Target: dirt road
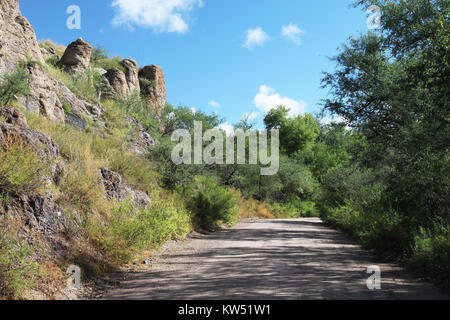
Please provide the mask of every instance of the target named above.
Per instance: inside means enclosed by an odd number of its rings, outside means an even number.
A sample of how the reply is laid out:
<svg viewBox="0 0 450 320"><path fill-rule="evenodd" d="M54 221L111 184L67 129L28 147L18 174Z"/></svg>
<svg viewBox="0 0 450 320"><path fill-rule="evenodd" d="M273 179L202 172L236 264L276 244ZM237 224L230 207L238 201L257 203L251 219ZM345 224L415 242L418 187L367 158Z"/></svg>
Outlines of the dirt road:
<svg viewBox="0 0 450 320"><path fill-rule="evenodd" d="M232 300L249 299L381 299L450 299L432 285L413 279L399 267L391 264L380 263L372 256L342 234L324 226L318 218L288 220L262 220L240 223L235 228L208 235L199 235L185 242L168 244L161 253L156 256L149 271L137 273L129 273L119 287L112 289L104 295L104 299L149 299L156 300L189 299L228 299ZM381 290L371 291L367 289L367 266L378 265L381 269Z"/></svg>

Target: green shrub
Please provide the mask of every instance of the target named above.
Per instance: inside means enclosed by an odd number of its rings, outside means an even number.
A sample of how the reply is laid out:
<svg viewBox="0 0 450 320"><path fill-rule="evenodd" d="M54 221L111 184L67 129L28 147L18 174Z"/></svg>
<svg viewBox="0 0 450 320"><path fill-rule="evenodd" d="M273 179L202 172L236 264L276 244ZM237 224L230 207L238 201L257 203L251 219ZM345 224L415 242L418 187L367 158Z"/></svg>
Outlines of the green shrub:
<svg viewBox="0 0 450 320"><path fill-rule="evenodd" d="M223 224L231 225L237 221L240 211L237 197L231 192L217 184L213 178L200 176L197 177L188 194L190 206L195 215L195 221L200 227L209 229L217 227Z"/></svg>
<svg viewBox="0 0 450 320"><path fill-rule="evenodd" d="M18 299L22 298L23 293L34 286L34 277L37 273L38 266L31 258L33 251L32 247L28 243L19 241L1 231L0 236L0 297L8 299ZM1 226L0 230L4 231L10 229L5 227Z"/></svg>
<svg viewBox="0 0 450 320"><path fill-rule="evenodd" d="M34 191L43 185L43 180L48 171L49 163L41 159L32 148L24 144L24 143L20 138L13 136L8 136L0 147L0 199L5 197L14 196Z"/></svg>
<svg viewBox="0 0 450 320"><path fill-rule="evenodd" d="M29 86L28 84L29 74L24 66L18 66L14 72L8 73L0 77L0 104L4 105L8 105L12 100L16 96L24 95L29 93Z"/></svg>
<svg viewBox="0 0 450 320"><path fill-rule="evenodd" d="M107 51L102 48L102 47L97 46L93 48L91 58L91 65L96 68L101 68L106 70L115 68L120 70L125 71L124 67L119 63L123 60L120 56L110 57Z"/></svg>
<svg viewBox="0 0 450 320"><path fill-rule="evenodd" d="M69 103L65 102L64 103L63 101L62 106L66 115L69 114L73 113L72 112L72 107Z"/></svg>
<svg viewBox="0 0 450 320"><path fill-rule="evenodd" d="M435 222L430 229L420 228L415 234L414 239L413 252L412 256L409 260L409 267L423 275L426 275L440 283L441 286L448 289L450 288L450 236L449 227L440 222Z"/></svg>
<svg viewBox="0 0 450 320"><path fill-rule="evenodd" d="M146 209L139 209L131 199L116 204L108 221L99 230L93 231L98 233L97 238L102 247L118 260L122 262L126 262L132 260L140 251L150 249L156 249L165 241L179 237L183 237L191 230L190 217L189 213L175 197L171 196L162 197L161 195L153 194L150 206Z"/></svg>

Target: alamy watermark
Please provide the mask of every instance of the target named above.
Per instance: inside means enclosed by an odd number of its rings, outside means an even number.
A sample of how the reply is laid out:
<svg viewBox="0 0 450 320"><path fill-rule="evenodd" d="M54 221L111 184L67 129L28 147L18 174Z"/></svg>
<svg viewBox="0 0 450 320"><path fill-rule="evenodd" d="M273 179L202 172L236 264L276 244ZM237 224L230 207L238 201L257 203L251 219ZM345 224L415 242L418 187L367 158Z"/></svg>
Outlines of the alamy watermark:
<svg viewBox="0 0 450 320"><path fill-rule="evenodd" d="M67 7L66 13L70 15L67 19L66 21L66 25L69 30L80 30L81 28L81 9L79 6L75 5L69 5L71 6Z"/></svg>
<svg viewBox="0 0 450 320"><path fill-rule="evenodd" d="M367 288L372 291L379 290L381 290L381 270L379 266L371 266L367 268L367 273L372 275L367 279Z"/></svg>
<svg viewBox="0 0 450 320"><path fill-rule="evenodd" d="M212 129L208 130L203 133L203 126L202 122L195 122L194 127L194 140L192 145L192 140L191 133L185 129L178 129L172 135L172 141L179 142L172 151L171 158L174 164L197 165L205 164L210 165L214 164L221 165L225 164L229 165L236 164L241 165L250 164L254 165L261 164L261 175L274 175L278 173L279 167L279 130L275 129L271 131L270 139L267 131L240 130L236 130L234 134L225 136L223 131L219 129ZM226 157L224 157L224 148L226 151ZM210 144L204 147L205 142Z"/></svg>
<svg viewBox="0 0 450 320"><path fill-rule="evenodd" d="M69 266L66 272L66 273L70 275L68 279L67 280L67 288L80 290L81 288L81 268L75 265L70 265L72 266Z"/></svg>

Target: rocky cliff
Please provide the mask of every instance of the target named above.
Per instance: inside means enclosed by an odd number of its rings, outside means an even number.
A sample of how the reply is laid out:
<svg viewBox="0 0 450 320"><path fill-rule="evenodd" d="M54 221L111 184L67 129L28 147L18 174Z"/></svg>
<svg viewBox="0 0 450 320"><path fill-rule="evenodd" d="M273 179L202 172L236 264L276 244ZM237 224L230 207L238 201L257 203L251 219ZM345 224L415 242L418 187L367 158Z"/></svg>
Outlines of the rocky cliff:
<svg viewBox="0 0 450 320"><path fill-rule="evenodd" d="M88 220L99 214L98 220L102 220L132 203L130 210L137 215L154 203L150 198L151 177L148 173L130 169L134 165L143 166L141 170L150 170L151 166L144 156L156 142L138 120L110 107L108 115L103 104L105 99L109 105L120 105L135 92L144 95L149 109L158 119L167 101L163 69L153 65L139 69L137 62L129 58L121 61L117 67L106 70L95 70L91 64L92 45L80 38L69 45L61 56L56 56L54 48L40 48L33 27L20 13L18 0L0 0L0 75L13 72L20 64L28 74L29 92L21 96L15 96L12 104L7 106L0 105L0 158L13 163L6 168L0 168L0 175L21 166L26 170L35 170L30 175L43 176L26 189L3 193L5 184L0 183L0 255L6 234L25 246L36 246L40 248L32 257L32 263L47 263L60 272L65 272L64 266L71 261L88 265L84 268L105 268L112 257L99 249L99 244L93 245L93 239L85 235L90 231L81 231L80 220L73 219L74 215ZM53 68L74 83L81 81L91 89L108 91L104 98L90 99L83 97L83 92L76 92L69 83L57 80L49 71L50 63L45 60L58 58ZM5 279L0 273L0 298L6 295ZM95 88L93 75L102 77L102 89ZM94 144L99 148L104 148L104 152L95 155ZM79 245L73 243L85 243L79 253L73 247ZM115 171L108 168L105 164L114 165ZM11 140L21 147L11 146ZM55 284L56 291L60 290L60 284ZM21 182L21 176L12 184ZM124 203L123 208L117 203Z"/></svg>
<svg viewBox="0 0 450 320"><path fill-rule="evenodd" d="M16 66L17 63L27 58L27 57L40 62L44 62L36 37L35 33L33 28L26 18L22 16L19 7L19 0L0 0L0 74L13 70Z"/></svg>

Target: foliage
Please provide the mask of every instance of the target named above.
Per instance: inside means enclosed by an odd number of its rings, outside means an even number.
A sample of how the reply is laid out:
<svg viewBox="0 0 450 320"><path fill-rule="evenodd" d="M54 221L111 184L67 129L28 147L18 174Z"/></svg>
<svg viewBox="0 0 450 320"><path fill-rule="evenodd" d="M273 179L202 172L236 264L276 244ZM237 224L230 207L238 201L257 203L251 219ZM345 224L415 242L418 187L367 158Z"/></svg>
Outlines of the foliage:
<svg viewBox="0 0 450 320"><path fill-rule="evenodd" d="M34 191L43 185L43 181L45 176L48 172L49 163L41 159L32 148L24 143L23 140L15 136L7 136L4 140L3 145L0 146L0 199L5 197L14 196L18 196L22 194Z"/></svg>
<svg viewBox="0 0 450 320"><path fill-rule="evenodd" d="M93 48L91 56L91 63L92 67L97 68L101 68L105 70L107 70L115 68L125 72L124 68L121 64L122 59L120 56L110 57L108 53L104 48L97 46Z"/></svg>
<svg viewBox="0 0 450 320"><path fill-rule="evenodd" d="M133 259L141 250L156 249L165 241L184 236L191 230L190 219L190 215L182 205L177 201L175 197L158 195L155 192L152 202L148 208L144 209L137 208L133 201L129 199L122 203L115 204L111 213L108 219L108 223L103 226L92 226L92 228L99 228L93 231L98 242L119 261L123 262L127 262Z"/></svg>
<svg viewBox="0 0 450 320"><path fill-rule="evenodd" d="M195 223L203 228L209 229L217 227L222 224L226 224L230 225L238 220L239 214L238 200L235 195L226 189L218 185L214 179L210 177L197 176L192 185L188 186L184 191L188 198L189 206L195 215Z"/></svg>
<svg viewBox="0 0 450 320"><path fill-rule="evenodd" d="M345 229L368 247L389 253L392 257L406 259L423 272L448 285L450 263L448 259L448 224L450 220L449 179L449 112L448 103L450 96L449 34L448 30L450 6L449 1L439 0L430 1L420 0L407 1L361 0L355 4L363 6L377 4L383 13L382 30L378 33L370 33L357 38L351 38L334 60L337 65L335 73L325 73L323 85L331 90L332 98L325 100L325 110L343 117L364 139L350 147L343 145L345 152L341 161L326 171L315 169L324 185L324 191L320 204L325 220ZM316 154L326 155L326 149L323 145L316 150ZM322 155L324 165L329 161Z"/></svg>
<svg viewBox="0 0 450 320"><path fill-rule="evenodd" d="M12 100L15 96L19 96L24 95L29 93L29 86L28 84L29 74L24 66L18 65L15 71L5 74L0 77L0 104L4 105L8 105Z"/></svg>
<svg viewBox="0 0 450 320"><path fill-rule="evenodd" d="M0 233L0 297L8 299L18 299L22 298L25 291L34 287L34 279L37 273L38 266L31 258L33 251L33 247L24 241L19 241L12 236L9 231L7 231ZM10 230L10 225L8 228L0 223L1 231Z"/></svg>
<svg viewBox="0 0 450 320"><path fill-rule="evenodd" d="M288 155L293 155L296 153L303 153L308 152L319 134L319 124L311 115L307 114L303 116L289 117L288 114L289 110L283 106L278 106L280 107L270 110L264 120L267 130L275 129L279 129L281 138L280 143L282 150Z"/></svg>

